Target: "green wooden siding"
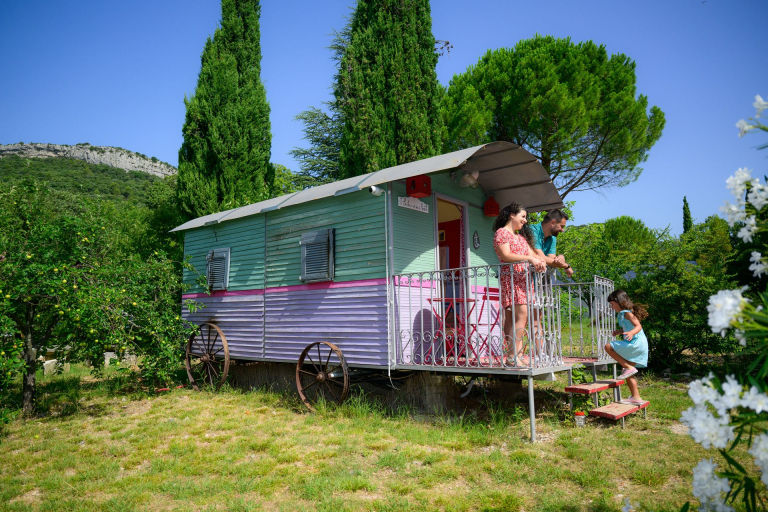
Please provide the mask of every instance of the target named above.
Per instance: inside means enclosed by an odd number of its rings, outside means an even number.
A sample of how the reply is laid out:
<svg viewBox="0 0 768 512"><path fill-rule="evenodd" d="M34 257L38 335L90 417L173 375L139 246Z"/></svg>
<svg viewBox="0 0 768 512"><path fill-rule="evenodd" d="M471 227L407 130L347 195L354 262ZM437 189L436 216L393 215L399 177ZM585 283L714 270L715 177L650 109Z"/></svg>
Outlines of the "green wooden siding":
<svg viewBox="0 0 768 512"><path fill-rule="evenodd" d="M261 289L265 287L265 270L264 259L266 242L266 287L304 284L300 281L301 269L301 248L299 244L302 233L335 227L335 282L382 278L386 276L384 196L376 197L365 191L321 199L266 213L186 231L185 254L192 257L192 263L200 273L205 273L207 252L212 249L227 247L231 249L229 290ZM185 283L193 284L197 276L194 272L184 271ZM187 293L200 293L202 289L195 286Z"/></svg>
<svg viewBox="0 0 768 512"><path fill-rule="evenodd" d="M432 198L424 198L420 200L430 205L430 213L426 214L403 208L397 206L397 198L406 195L404 183L393 183L393 219L394 273L401 273L435 270L434 225L434 206ZM498 264L498 259L493 248L493 237L492 226L495 219L483 216L482 206L486 200L485 193L479 188L462 188L450 178L450 173L431 175L433 192L439 193L447 197L469 203L467 211L469 231L467 238L470 250L470 266L477 266ZM481 245L479 249L475 249L472 244L472 233L478 232Z"/></svg>
<svg viewBox="0 0 768 512"><path fill-rule="evenodd" d="M435 270L434 211L431 197L420 199L429 205L429 213L424 213L397 206L399 197L407 196L405 183L395 182L392 185L393 196L392 200L393 220L393 266L395 274L428 271Z"/></svg>
<svg viewBox="0 0 768 512"><path fill-rule="evenodd" d="M228 290L262 289L264 285L264 247L265 243L264 216L258 215L186 231L184 252L185 256L191 256L191 263L199 273L206 274L206 255L210 249L230 247L230 269ZM184 282L194 286L187 293L199 293L204 290L194 284L198 274L184 270Z"/></svg>
<svg viewBox="0 0 768 512"><path fill-rule="evenodd" d="M376 197L364 191L299 204L288 208L267 213L266 287L272 287L304 284L300 281L301 269L301 248L299 244L302 233L329 228L335 228L335 282L382 278L386 277L385 231L384 204L385 196Z"/></svg>

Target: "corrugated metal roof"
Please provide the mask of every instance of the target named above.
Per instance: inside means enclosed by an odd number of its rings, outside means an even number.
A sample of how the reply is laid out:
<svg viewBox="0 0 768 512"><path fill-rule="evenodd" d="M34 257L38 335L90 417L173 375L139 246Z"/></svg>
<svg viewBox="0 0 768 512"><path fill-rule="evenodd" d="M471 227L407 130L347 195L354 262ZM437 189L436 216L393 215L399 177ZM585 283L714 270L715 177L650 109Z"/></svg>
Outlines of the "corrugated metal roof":
<svg viewBox="0 0 768 512"><path fill-rule="evenodd" d="M517 145L507 142L494 142L384 169L368 174L354 177L319 186L238 208L194 219L177 227L171 231L181 231L253 215L323 198L362 190L369 187L424 174L429 174L452 169L462 169L467 172L479 171L479 184L486 193L493 193L502 207L514 201L534 211L563 207L563 203L548 174L535 157Z"/></svg>

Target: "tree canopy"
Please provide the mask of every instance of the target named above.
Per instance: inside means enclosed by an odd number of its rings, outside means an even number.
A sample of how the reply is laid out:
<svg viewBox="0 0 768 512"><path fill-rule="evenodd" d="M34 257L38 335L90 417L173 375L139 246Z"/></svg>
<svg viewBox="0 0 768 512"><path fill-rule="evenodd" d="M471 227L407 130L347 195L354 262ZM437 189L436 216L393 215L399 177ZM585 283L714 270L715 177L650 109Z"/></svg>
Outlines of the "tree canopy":
<svg viewBox="0 0 768 512"><path fill-rule="evenodd" d="M647 159L648 152L661 135L665 122L664 113L657 107L648 108L648 99L636 91L635 62L623 54L608 55L604 46L588 41L576 44L569 39L537 36L532 39L520 41L515 47L488 51L476 65L451 80L442 107L446 131L445 149L455 150L495 140L508 141L520 145L536 156L547 170L563 198L574 191L626 185L636 180L642 171L640 164Z"/></svg>
<svg viewBox="0 0 768 512"><path fill-rule="evenodd" d="M179 170L178 195L180 206L186 215L194 217L248 204L268 198L273 176L270 164L271 138L269 115L270 110L266 97L266 92L260 78L260 5L258 0L222 0L222 24L206 42L201 58L201 68L194 96L185 99L186 115L183 130L184 141L179 152Z"/></svg>
<svg viewBox="0 0 768 512"><path fill-rule="evenodd" d="M432 33L429 0L359 0L350 20L349 29L342 51L334 92L344 122L339 147L339 173L342 178L368 173L384 168L436 155L441 152L442 123L439 111L440 90L435 71L438 56L435 50L435 39Z"/></svg>

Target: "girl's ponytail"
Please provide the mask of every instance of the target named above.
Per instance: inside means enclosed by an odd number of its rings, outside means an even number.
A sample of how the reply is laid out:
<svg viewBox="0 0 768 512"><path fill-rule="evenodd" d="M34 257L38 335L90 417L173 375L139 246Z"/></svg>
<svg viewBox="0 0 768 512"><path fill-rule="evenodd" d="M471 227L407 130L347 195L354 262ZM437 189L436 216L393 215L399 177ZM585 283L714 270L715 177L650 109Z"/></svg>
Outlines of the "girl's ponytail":
<svg viewBox="0 0 768 512"><path fill-rule="evenodd" d="M647 311L642 305L638 304L633 304L632 309L633 313L637 318L640 321L642 321L648 317L648 313Z"/></svg>

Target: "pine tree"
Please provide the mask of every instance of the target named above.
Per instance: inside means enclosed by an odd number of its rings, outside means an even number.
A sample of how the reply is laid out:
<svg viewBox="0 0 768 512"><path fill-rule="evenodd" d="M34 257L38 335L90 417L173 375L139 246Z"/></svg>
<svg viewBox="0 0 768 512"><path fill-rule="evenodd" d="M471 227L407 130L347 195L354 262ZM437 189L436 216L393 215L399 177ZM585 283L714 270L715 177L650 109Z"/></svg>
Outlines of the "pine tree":
<svg viewBox="0 0 768 512"><path fill-rule="evenodd" d="M438 57L431 28L431 14L428 0L359 0L350 22L349 38L344 47L334 92L344 123L340 144L339 161L339 177L349 177L439 154L441 150L442 123L439 111L440 87L437 81L435 69Z"/></svg>
<svg viewBox="0 0 768 512"><path fill-rule="evenodd" d="M220 26L206 42L201 58L201 68L194 96L189 99L185 97L186 115L183 131L184 141L179 153L178 198L181 209L188 215L196 217L248 204L268 198L274 175L274 168L270 166L271 138L269 115L270 111L265 90L260 78L260 5L258 0L222 0L222 17Z"/></svg>
<svg viewBox="0 0 768 512"><path fill-rule="evenodd" d="M691 230L693 226L693 222L688 202L686 197L684 195L683 214L683 233L687 233Z"/></svg>

